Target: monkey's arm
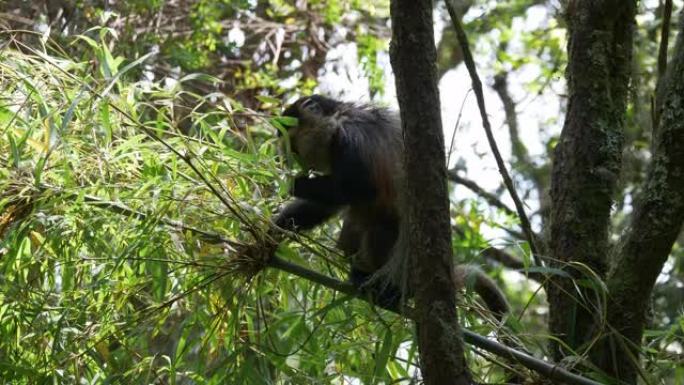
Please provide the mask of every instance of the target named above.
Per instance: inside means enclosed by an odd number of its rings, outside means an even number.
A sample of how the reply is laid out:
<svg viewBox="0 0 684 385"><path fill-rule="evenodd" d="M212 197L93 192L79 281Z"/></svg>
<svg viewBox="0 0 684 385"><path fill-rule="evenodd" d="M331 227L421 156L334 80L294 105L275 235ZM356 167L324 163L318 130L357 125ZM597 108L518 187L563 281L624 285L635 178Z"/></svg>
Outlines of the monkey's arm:
<svg viewBox="0 0 684 385"><path fill-rule="evenodd" d="M324 222L340 210L340 206L325 205L302 199L298 199L286 205L277 215L273 222L280 228L291 231L306 230L310 229Z"/></svg>
<svg viewBox="0 0 684 385"><path fill-rule="evenodd" d="M297 177L294 182L294 186L292 192L295 197L304 199L326 205L347 205L361 202L372 201L375 195L375 189L367 182L359 178L346 177L342 177L335 175L324 175L311 178L305 177Z"/></svg>
<svg viewBox="0 0 684 385"><path fill-rule="evenodd" d="M371 168L362 158L362 149L352 140L341 138L337 138L331 147L331 166L332 172L328 175L317 176L312 178L304 177L299 177L294 180L293 196L324 204L335 205L346 205L371 201L375 199L377 190L373 182Z"/></svg>

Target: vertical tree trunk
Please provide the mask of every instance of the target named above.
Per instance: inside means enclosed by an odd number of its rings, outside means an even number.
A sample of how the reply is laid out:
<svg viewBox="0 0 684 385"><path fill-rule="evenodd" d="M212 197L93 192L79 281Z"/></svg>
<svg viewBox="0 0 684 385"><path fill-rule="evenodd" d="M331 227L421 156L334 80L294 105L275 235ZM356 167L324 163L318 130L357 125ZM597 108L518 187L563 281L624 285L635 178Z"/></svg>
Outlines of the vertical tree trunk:
<svg viewBox="0 0 684 385"><path fill-rule="evenodd" d="M623 242L607 281L610 298L608 309L608 319L611 329L607 339L594 353L592 357L595 363L609 374L627 383L635 384L639 361L638 348L641 342L652 290L677 238L681 231L684 220L684 11L680 20L678 36L673 58L662 83L663 103L660 107L660 124L653 142L653 156L642 192L638 198L630 227L623 238Z"/></svg>
<svg viewBox="0 0 684 385"><path fill-rule="evenodd" d="M470 384L470 376L466 367L460 329L457 321L455 289L451 277L452 267L452 256L446 167L435 61L436 53L433 28L432 1L391 0L392 25L391 62L395 75L406 149L405 162L406 168L409 234L409 252L411 256L411 283L415 294L417 334L423 375L426 385Z"/></svg>
<svg viewBox="0 0 684 385"><path fill-rule="evenodd" d="M583 264L603 278L607 269L609 219L613 196L620 171L623 140L623 127L630 74L633 29L636 0L572 0L568 6L569 40L567 77L570 96L567 115L560 139L555 151L551 188L552 211L549 249L554 262L576 278L583 277L578 269L570 268L569 263ZM579 349L591 336L595 324L599 324L598 291L587 287L577 289L576 281L554 277L548 288L551 332L572 349ZM564 353L558 344L553 344L553 353L556 360L563 359Z"/></svg>

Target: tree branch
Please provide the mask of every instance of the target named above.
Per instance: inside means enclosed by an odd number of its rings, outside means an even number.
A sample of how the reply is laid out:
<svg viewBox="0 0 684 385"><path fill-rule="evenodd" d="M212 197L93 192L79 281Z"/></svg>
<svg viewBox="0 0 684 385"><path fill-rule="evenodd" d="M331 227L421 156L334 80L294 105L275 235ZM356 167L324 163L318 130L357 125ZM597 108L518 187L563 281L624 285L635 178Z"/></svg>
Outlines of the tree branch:
<svg viewBox="0 0 684 385"><path fill-rule="evenodd" d="M536 272L526 272L526 267L523 261L515 256L495 247L489 247L481 251L482 255L490 259L500 263L504 266L511 269L518 270L520 273L524 274L529 278L539 283L544 283L545 279L544 274Z"/></svg>
<svg viewBox="0 0 684 385"><path fill-rule="evenodd" d="M536 272L527 272L525 271L527 267L522 260L500 249L493 247L487 247L480 252L486 258L493 260L510 269L518 270L530 278L540 283L544 282L544 275ZM460 237L464 237L465 233L463 229L459 227L454 227L454 232L458 234Z"/></svg>
<svg viewBox="0 0 684 385"><path fill-rule="evenodd" d="M664 86L663 82L667 67L670 26L673 5L672 0L665 0L662 18L661 33L661 37L658 54L658 69L653 110L653 117L652 128L655 132L659 124L663 99L664 98L663 91Z"/></svg>
<svg viewBox="0 0 684 385"><path fill-rule="evenodd" d="M509 129L509 134L512 146L512 153L516 161L526 168L533 169L533 165L529 158L528 150L525 145L520 139L517 115L515 102L508 91L507 72L501 72L494 77L493 88L501 100L504 107L505 118L506 124Z"/></svg>
<svg viewBox="0 0 684 385"><path fill-rule="evenodd" d="M658 75L659 79L664 76L667 68L667 58L669 38L670 24L673 7L672 0L665 0L665 3L663 13L661 29L661 38L659 47L658 58Z"/></svg>
<svg viewBox="0 0 684 385"><path fill-rule="evenodd" d="M458 184L462 185L483 198L492 206L496 207L502 210L507 214L513 216L517 216L516 212L505 204L497 197L495 195L488 192L481 187L474 181L466 178L459 175L457 171L453 169L448 171L448 176L451 181Z"/></svg>
<svg viewBox="0 0 684 385"><path fill-rule="evenodd" d="M684 13L682 11L674 57L668 68L663 83L664 100L662 117L657 135L654 139L654 152L643 190L636 202L629 229L623 237L624 242L607 280L607 286L612 299L608 303L609 324L618 332L610 339L628 338L629 342L613 344L608 341L605 348L593 356L604 370L629 383L635 382L639 364L632 357L638 357L638 352L634 347L640 346L646 321L646 312L656 280L662 269L682 228L684 221L684 35ZM607 354L609 346L624 346L619 351Z"/></svg>
<svg viewBox="0 0 684 385"><path fill-rule="evenodd" d="M573 385L600 385L600 383L572 373L556 365L541 360L492 340L466 329L461 329L465 342L496 355L519 363L525 367L550 379ZM268 265L272 267L292 274L348 295L365 300L352 285L332 278L273 256ZM409 308L403 314L394 309L385 309L400 315L415 320L414 310Z"/></svg>
<svg viewBox="0 0 684 385"><path fill-rule="evenodd" d="M456 13L452 0L447 0L446 3L448 11L459 40L459 42L464 54L464 60L472 81L473 90L476 96L484 130L501 175L508 191L513 201L524 232L536 265L543 266L533 232L528 218L523 205L516 191L511 178L508 172L493 135L490 122L486 111L482 84L477 73L473 57L469 47L467 36L463 28L459 17Z"/></svg>

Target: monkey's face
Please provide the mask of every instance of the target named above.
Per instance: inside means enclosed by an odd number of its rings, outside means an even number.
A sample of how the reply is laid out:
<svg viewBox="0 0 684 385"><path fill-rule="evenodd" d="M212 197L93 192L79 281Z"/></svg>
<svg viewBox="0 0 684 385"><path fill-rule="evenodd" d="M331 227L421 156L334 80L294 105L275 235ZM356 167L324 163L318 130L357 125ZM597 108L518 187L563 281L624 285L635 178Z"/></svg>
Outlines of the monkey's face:
<svg viewBox="0 0 684 385"><path fill-rule="evenodd" d="M330 172L330 146L334 131L330 124L330 118L338 109L341 103L334 100L317 95L299 99L283 111L283 116L297 118L297 123L287 127L287 133L293 153L297 155L302 166L306 169L326 173Z"/></svg>

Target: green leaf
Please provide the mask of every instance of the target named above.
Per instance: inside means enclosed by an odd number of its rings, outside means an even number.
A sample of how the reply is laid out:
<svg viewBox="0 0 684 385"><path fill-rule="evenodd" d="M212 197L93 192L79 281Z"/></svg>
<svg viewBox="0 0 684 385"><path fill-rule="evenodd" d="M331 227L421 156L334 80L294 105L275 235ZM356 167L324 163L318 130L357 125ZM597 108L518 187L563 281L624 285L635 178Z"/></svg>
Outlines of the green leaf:
<svg viewBox="0 0 684 385"><path fill-rule="evenodd" d="M40 156L33 170L34 182L37 185L41 183L41 179L42 175L47 159L47 153L46 156Z"/></svg>
<svg viewBox="0 0 684 385"><path fill-rule="evenodd" d="M66 128L73 117L76 108L83 94L83 89L71 103L64 116L62 120L62 123L60 127L60 136L64 136L66 132Z"/></svg>
<svg viewBox="0 0 684 385"><path fill-rule="evenodd" d="M100 99L99 108L99 121L104 129L105 133L105 144L110 144L112 140L113 132L111 121L110 108L109 102L107 98Z"/></svg>
<svg viewBox="0 0 684 385"><path fill-rule="evenodd" d="M298 126L299 123L297 118L286 116L282 116L278 117L270 118L269 123L277 129L282 133L285 134L288 128L294 127Z"/></svg>
<svg viewBox="0 0 684 385"><path fill-rule="evenodd" d="M130 63L125 66L119 71L116 74L111 80L105 89L101 92L100 96L102 97L107 95L111 89L115 84L120 77L131 69L135 67L156 54L156 52L150 52L143 56Z"/></svg>
<svg viewBox="0 0 684 385"><path fill-rule="evenodd" d="M6 135L8 139L10 145L11 155L11 162L14 167L18 167L20 159L20 152L13 134L9 131L8 131Z"/></svg>
<svg viewBox="0 0 684 385"><path fill-rule="evenodd" d="M264 95L256 95L255 98L263 103L267 104L271 104L278 105L282 102L279 99L272 97Z"/></svg>
<svg viewBox="0 0 684 385"><path fill-rule="evenodd" d="M376 354L375 361L374 382L377 382L385 378L386 368L388 362L390 357L390 354L393 350L393 334L391 328L386 328L380 348L378 353Z"/></svg>

